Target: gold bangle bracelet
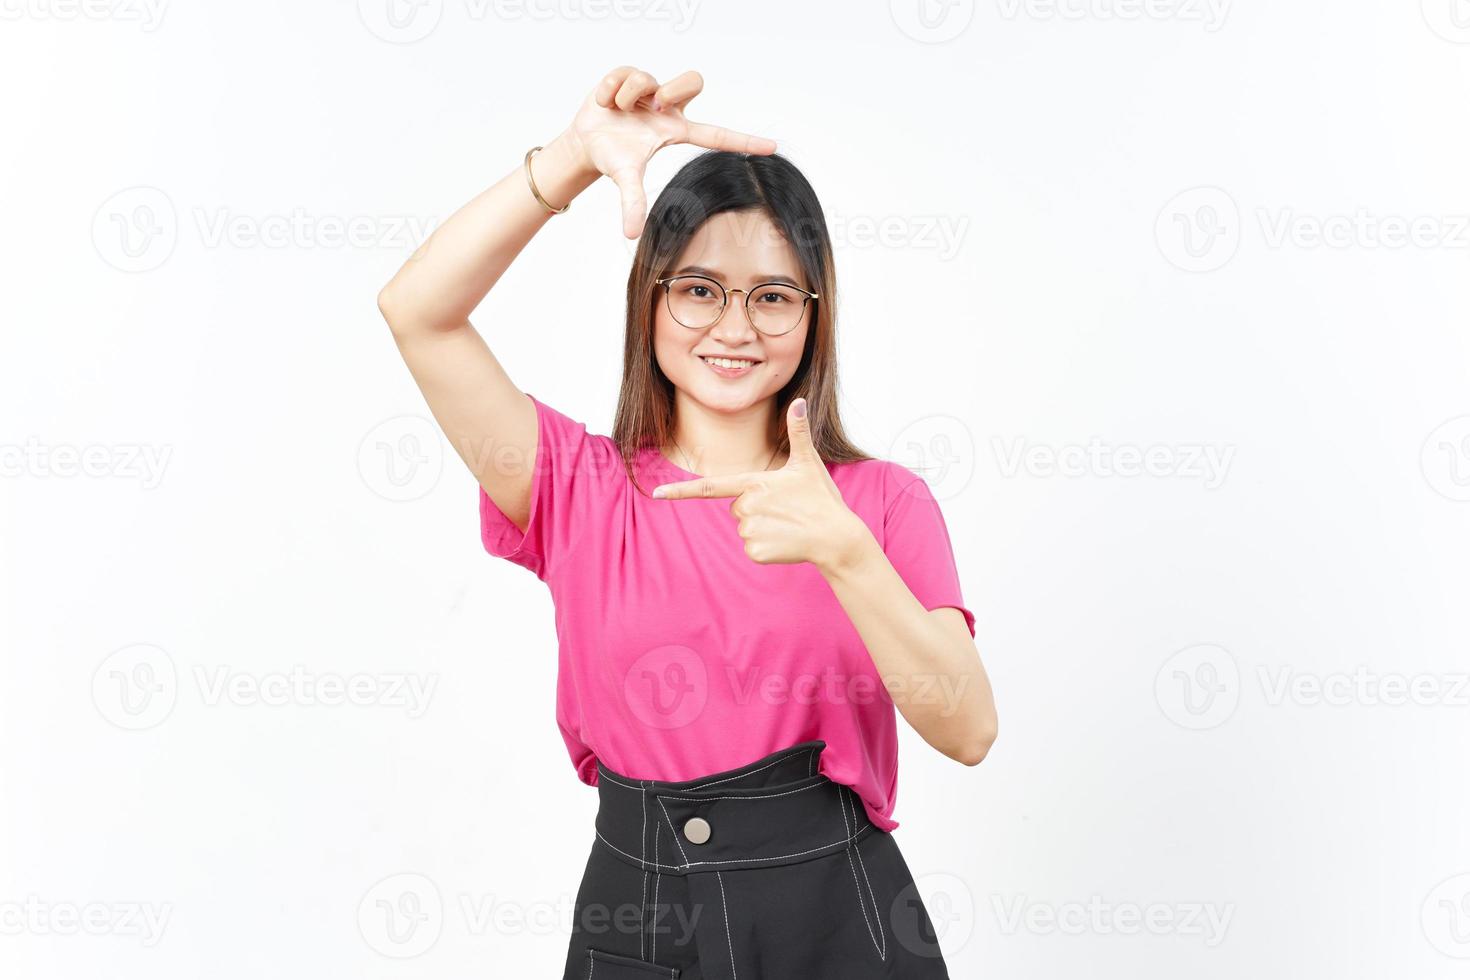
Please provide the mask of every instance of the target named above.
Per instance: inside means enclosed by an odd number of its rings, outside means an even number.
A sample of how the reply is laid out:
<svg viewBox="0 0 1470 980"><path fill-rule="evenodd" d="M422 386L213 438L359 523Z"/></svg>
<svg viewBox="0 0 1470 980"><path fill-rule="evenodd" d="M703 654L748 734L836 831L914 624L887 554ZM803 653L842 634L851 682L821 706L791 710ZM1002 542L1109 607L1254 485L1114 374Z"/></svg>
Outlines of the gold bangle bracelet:
<svg viewBox="0 0 1470 980"><path fill-rule="evenodd" d="M531 168L531 159L534 154L545 147L536 146L529 149L525 157L524 168L526 177L531 191L537 200L552 214L560 214L566 212L570 206L570 202L559 209L555 208L548 203L538 190L533 178Z"/></svg>

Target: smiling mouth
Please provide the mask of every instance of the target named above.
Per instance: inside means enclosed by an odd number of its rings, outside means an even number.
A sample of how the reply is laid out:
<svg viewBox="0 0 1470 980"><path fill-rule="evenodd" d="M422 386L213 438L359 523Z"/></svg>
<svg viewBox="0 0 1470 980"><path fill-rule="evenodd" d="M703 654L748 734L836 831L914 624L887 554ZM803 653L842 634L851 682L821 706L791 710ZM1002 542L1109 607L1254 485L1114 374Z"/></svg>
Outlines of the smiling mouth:
<svg viewBox="0 0 1470 980"><path fill-rule="evenodd" d="M751 368L761 362L750 358L715 357L711 356L698 355L700 359L710 366L726 371L740 371Z"/></svg>

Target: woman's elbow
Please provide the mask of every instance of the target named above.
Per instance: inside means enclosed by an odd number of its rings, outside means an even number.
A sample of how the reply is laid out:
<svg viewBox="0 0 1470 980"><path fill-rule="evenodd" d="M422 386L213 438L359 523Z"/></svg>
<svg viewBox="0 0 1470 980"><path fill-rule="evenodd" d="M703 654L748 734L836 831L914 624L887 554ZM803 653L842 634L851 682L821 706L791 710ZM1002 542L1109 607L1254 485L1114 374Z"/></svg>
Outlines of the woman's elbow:
<svg viewBox="0 0 1470 980"><path fill-rule="evenodd" d="M998 734L997 727L993 722L982 726L961 748L950 755L953 759L967 766L974 767L985 759Z"/></svg>
<svg viewBox="0 0 1470 980"><path fill-rule="evenodd" d="M391 329L404 320L403 311L403 304L394 280L389 282L380 289L377 295L377 306L380 313Z"/></svg>

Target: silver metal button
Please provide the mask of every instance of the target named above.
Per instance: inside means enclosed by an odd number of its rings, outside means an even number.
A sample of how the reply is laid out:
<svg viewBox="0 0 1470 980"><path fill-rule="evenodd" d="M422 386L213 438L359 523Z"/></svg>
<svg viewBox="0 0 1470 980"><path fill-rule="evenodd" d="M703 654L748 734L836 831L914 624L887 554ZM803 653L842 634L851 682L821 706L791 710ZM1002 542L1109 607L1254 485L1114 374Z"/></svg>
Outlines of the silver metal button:
<svg viewBox="0 0 1470 980"><path fill-rule="evenodd" d="M703 844L708 841L711 835L711 825L701 817L693 817L684 824L683 831L686 838L693 844Z"/></svg>

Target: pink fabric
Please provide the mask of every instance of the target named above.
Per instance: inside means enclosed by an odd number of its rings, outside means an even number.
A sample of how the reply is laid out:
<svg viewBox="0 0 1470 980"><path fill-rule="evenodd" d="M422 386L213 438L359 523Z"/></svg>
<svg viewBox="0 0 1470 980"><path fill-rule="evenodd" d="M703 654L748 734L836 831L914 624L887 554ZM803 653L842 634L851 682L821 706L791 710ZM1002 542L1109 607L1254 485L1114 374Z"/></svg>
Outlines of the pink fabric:
<svg viewBox="0 0 1470 980"><path fill-rule="evenodd" d="M580 780L596 786L596 760L629 777L679 781L738 767L795 742L823 738L820 772L857 790L874 824L891 832L897 783L897 712L854 626L815 565L760 565L745 555L728 499L655 500L643 495L628 481L615 442L533 398L539 433L528 528L524 535L480 488L481 538L486 551L534 571L552 590L559 647L557 721ZM956 606L974 636L975 616L964 606L946 523L926 483L906 467L882 459L827 465L848 506L868 524L895 569L924 607ZM648 447L636 460L644 488L696 477Z"/></svg>

